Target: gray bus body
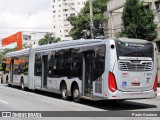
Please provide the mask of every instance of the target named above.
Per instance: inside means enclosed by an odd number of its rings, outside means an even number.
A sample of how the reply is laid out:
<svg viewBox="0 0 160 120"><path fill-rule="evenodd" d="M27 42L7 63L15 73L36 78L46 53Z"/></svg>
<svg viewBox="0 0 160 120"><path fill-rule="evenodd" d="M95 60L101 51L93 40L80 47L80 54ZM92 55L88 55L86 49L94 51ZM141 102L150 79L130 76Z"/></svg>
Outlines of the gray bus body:
<svg viewBox="0 0 160 120"><path fill-rule="evenodd" d="M99 40L81 40L69 41L61 42L53 44L45 45L34 48L8 53L5 57L10 60L10 67L8 84L22 86L22 82L25 88L26 87L33 90L37 89L56 93L61 94L63 86L65 86L67 91L66 94L68 96L73 96L75 92L75 94L79 94L80 98L92 100L104 100L111 99L109 100L118 99L136 99L155 98L157 94L156 88L157 76L157 65L156 46L154 43L145 41L145 40L133 42L132 40L115 40L113 39ZM78 87L78 92L74 91L75 86ZM19 61L16 64L16 60Z"/></svg>

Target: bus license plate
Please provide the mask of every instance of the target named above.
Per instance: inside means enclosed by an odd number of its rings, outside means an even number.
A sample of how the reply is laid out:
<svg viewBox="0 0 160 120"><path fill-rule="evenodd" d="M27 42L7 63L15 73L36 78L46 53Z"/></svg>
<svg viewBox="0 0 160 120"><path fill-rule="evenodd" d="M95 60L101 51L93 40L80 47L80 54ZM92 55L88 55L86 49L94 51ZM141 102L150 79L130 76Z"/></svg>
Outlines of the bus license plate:
<svg viewBox="0 0 160 120"><path fill-rule="evenodd" d="M140 86L140 83L132 83L132 86Z"/></svg>

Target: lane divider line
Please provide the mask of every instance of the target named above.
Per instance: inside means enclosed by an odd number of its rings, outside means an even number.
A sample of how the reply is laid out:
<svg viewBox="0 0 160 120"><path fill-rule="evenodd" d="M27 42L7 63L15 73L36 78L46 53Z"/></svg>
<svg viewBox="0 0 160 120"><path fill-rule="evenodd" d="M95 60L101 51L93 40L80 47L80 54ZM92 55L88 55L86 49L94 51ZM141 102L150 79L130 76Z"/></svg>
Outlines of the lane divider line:
<svg viewBox="0 0 160 120"><path fill-rule="evenodd" d="M0 102L7 104L9 103L2 100L0 100Z"/></svg>

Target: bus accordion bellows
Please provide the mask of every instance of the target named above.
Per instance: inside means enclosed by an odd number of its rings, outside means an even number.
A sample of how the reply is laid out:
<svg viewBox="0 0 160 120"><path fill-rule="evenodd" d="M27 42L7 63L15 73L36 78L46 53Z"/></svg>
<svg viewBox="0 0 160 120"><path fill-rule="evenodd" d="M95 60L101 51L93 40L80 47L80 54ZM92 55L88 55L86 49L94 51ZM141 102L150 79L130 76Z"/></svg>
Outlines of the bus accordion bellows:
<svg viewBox="0 0 160 120"><path fill-rule="evenodd" d="M4 78L2 79L7 81L8 85L16 85L21 86L22 89L28 88L34 90L36 89L61 94L63 99L67 100L70 95L75 102L79 102L81 98L91 100L119 100L136 99L155 98L157 95L157 86L158 82L157 69L157 51L155 43L144 40L140 40L132 39L126 38L128 39L109 39L101 40L99 39L81 40L68 41L45 45L36 47L37 48L26 49L19 51L9 53L5 55L5 60L9 62L9 68L8 72L3 74ZM5 64L3 69L5 72L7 68Z"/></svg>

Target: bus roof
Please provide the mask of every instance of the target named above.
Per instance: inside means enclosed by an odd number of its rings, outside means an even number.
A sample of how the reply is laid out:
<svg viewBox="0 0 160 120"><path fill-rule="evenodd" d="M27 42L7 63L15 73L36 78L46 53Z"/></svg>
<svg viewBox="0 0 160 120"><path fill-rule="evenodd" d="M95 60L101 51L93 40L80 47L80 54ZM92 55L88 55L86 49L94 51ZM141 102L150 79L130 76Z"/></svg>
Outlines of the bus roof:
<svg viewBox="0 0 160 120"><path fill-rule="evenodd" d="M103 44L104 42L104 40L98 39L84 39L80 40L77 40L65 41L51 44L43 45L36 47L35 50L38 51L51 49L64 48L68 47L72 47L75 46L73 47L79 46L88 45Z"/></svg>
<svg viewBox="0 0 160 120"><path fill-rule="evenodd" d="M52 49L61 48L77 46L89 45L102 44L104 43L104 40L98 39L84 39L80 40L76 40L64 41L56 43L44 45L38 46L34 48L30 48L33 49L35 49L37 51L47 50ZM6 54L5 57L12 57L16 56L21 55L29 54L29 50L31 49L27 48L29 49L25 49L18 51L11 52Z"/></svg>
<svg viewBox="0 0 160 120"><path fill-rule="evenodd" d="M17 51L10 52L5 55L5 57L12 57L16 56L21 55L29 54L29 50L31 49L28 48L26 49L25 49Z"/></svg>
<svg viewBox="0 0 160 120"><path fill-rule="evenodd" d="M143 39L139 39L131 38L121 37L123 38L118 38L115 40L119 40L123 42L134 43L139 43L144 44L148 42L150 41L148 41Z"/></svg>

